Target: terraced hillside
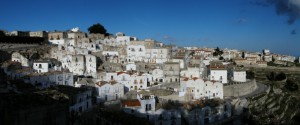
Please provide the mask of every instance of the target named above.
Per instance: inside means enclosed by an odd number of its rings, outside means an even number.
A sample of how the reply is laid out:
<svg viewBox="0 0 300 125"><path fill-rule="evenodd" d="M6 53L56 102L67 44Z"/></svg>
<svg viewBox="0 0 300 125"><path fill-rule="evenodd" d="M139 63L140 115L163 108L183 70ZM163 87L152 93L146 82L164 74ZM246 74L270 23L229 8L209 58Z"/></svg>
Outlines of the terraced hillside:
<svg viewBox="0 0 300 125"><path fill-rule="evenodd" d="M300 108L300 93L299 89L292 90L287 87L289 82L291 82L297 86L299 86L300 76L300 68L284 68L270 67L268 68L257 68L247 69L255 72L255 76L258 82L266 84L270 86L270 89L265 93L249 99L247 100L250 102L248 106L248 120L256 124L300 124L299 118L300 114L299 110ZM282 73L286 74L287 80L279 81L271 81L266 77L272 72L276 74Z"/></svg>

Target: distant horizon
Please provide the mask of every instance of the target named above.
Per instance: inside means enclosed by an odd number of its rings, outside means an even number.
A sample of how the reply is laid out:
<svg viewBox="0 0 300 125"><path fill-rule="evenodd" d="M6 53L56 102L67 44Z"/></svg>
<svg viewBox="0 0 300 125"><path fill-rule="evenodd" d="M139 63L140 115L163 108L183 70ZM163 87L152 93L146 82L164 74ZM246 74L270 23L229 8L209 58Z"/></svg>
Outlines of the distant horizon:
<svg viewBox="0 0 300 125"><path fill-rule="evenodd" d="M270 49L272 53L287 55L292 55L298 57L300 54L300 1L292 0L279 0L275 1L263 0L246 0L242 1L238 0L225 1L215 0L189 0L185 1L177 0L172 1L156 0L146 1L132 0L122 1L124 0L104 1L56 1L58 0L40 2L33 0L22 1L18 0L12 0L10 1L3 1L0 7L0 11L3 15L0 18L0 29L11 31L15 30L26 31L41 31L68 30L75 27L79 27L82 31L87 32L87 28L93 24L100 23L106 28L108 33L114 34L118 32L122 32L129 36L137 37L142 40L148 38L156 40L167 44L172 43L178 46L190 46L215 48L216 47L260 52L264 49Z"/></svg>

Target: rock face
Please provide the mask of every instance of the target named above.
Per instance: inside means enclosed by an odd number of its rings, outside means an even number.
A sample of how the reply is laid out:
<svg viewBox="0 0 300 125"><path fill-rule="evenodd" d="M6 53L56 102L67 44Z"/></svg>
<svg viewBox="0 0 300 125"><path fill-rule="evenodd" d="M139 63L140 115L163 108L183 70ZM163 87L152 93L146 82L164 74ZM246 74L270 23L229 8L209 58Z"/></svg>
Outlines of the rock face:
<svg viewBox="0 0 300 125"><path fill-rule="evenodd" d="M299 113L299 103L298 103L296 98L291 96L291 95L283 93L281 93L282 91L277 88L273 88L271 85L271 90L266 93L249 99L250 103L248 107L249 109L248 116L250 120L256 124L299 124L297 120L292 119Z"/></svg>

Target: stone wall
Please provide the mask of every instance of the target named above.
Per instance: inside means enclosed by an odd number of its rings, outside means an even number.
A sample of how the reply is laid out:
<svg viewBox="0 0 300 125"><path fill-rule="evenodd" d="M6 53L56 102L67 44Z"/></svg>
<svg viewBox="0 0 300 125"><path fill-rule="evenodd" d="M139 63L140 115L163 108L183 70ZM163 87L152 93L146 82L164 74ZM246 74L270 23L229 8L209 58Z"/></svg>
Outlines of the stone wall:
<svg viewBox="0 0 300 125"><path fill-rule="evenodd" d="M248 80L245 82L231 82L227 84L224 84L223 89L224 93L224 97L237 97L246 95L256 90L257 89L257 85L256 80L249 80L248 82Z"/></svg>

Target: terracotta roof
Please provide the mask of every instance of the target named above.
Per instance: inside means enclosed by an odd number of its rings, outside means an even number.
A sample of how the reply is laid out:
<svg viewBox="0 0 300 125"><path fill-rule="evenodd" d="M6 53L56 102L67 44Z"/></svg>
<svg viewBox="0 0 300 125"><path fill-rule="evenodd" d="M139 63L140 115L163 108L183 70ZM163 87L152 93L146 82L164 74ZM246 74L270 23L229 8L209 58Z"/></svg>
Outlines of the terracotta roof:
<svg viewBox="0 0 300 125"><path fill-rule="evenodd" d="M124 74L122 73L127 73L125 72L117 72L117 75Z"/></svg>
<svg viewBox="0 0 300 125"><path fill-rule="evenodd" d="M210 66L210 69L225 69L225 66Z"/></svg>
<svg viewBox="0 0 300 125"><path fill-rule="evenodd" d="M198 77L194 77L192 78L194 81L198 79Z"/></svg>
<svg viewBox="0 0 300 125"><path fill-rule="evenodd" d="M186 77L182 80L184 81L188 81L189 79L190 78Z"/></svg>
<svg viewBox="0 0 300 125"><path fill-rule="evenodd" d="M140 107L141 105L141 104L138 99L133 99L135 100L123 100L121 101L122 105L122 107Z"/></svg>

